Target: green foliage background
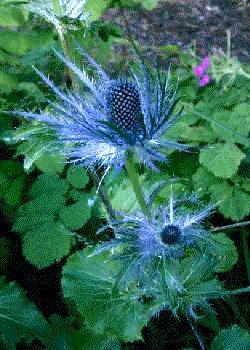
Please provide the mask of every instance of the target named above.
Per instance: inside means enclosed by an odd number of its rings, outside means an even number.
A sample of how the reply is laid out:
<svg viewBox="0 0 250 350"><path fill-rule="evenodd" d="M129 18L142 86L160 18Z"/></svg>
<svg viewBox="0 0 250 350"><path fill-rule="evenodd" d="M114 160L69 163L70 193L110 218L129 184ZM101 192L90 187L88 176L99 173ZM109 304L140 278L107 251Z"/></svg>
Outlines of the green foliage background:
<svg viewBox="0 0 250 350"><path fill-rule="evenodd" d="M0 3L0 117L1 147L6 147L10 155L14 150L16 159L4 158L0 160L0 199L4 214L8 221L13 224L13 230L21 234L23 253L26 259L40 269L48 266L70 254L77 241L96 243L95 233L101 224L107 220L107 214L85 169L76 165L65 165L65 157L53 151L54 134L45 130L42 124L29 121L12 114L7 114L2 111L49 110L48 100L57 98L34 71L33 65L53 80L56 86L62 86L69 78L62 63L54 53L53 49L62 52L59 34L54 22L32 13L29 9L30 0L20 1L5 0ZM139 166L141 183L148 195L161 180L169 180L173 177L179 177L173 184L174 195L189 194L196 190L200 199L207 203L218 203L218 211L226 218L238 222L250 215L250 182L249 178L250 144L248 137L250 130L250 79L241 74L236 74L235 79L228 85L231 76L226 73L215 77L207 87L200 89L192 71L198 59L181 51L172 45L158 48L167 56L177 53L181 64L173 69L173 79L179 78L178 97L182 97L176 107L176 114L184 104L184 112L180 120L164 137L189 143L194 151L184 157L178 152L168 152L169 164L160 164L163 173L159 176ZM71 269L73 264L79 264L79 253L70 257L65 268L64 286L72 291L74 300L83 290L89 290L90 299L86 299L81 307L87 316L89 329L83 326L79 332L72 331L70 321L62 319L57 315L52 316L48 324L34 305L26 300L24 293L14 283L6 284L3 277L0 284L0 332L5 335L5 346L12 349L21 337L39 337L49 349L56 349L59 344L66 344L64 349L75 349L72 338L78 339L78 349L96 349L97 342L98 350L123 349L121 340L132 341L141 338L141 328L148 323L152 306L144 305L136 299L133 316L120 301L114 306L115 310L123 309L119 322L99 309L92 320L89 316L96 294L91 294L93 281L84 277L79 285L79 269ZM89 16L86 21L57 14L57 20L67 33L67 38L77 64L81 65L81 58L74 48L73 38L105 67L109 59L114 58L112 49L114 42L129 45L128 41L122 38L121 30L112 23L103 24L100 18L107 6L117 6L117 1L88 0L84 9ZM138 206L129 181L123 175L114 179L111 174L106 177L104 187L115 210L136 211ZM239 342L244 350L250 347L249 333L236 326L220 332L211 345L211 349L234 349ZM94 288L105 289L105 285L111 283L113 272L101 263L85 267L85 272L95 268L91 278L102 280ZM225 259L217 266L217 271L227 271L236 263L238 256L233 242L228 238ZM157 6L158 0L124 0L122 4L135 9L139 2L150 11ZM170 185L168 181L156 197L156 203L166 204L170 196ZM8 262L9 250L5 241L1 238L0 255L7 258L0 266L3 275ZM217 123L221 123L232 130L234 135ZM91 264L86 259L82 257L82 264ZM138 295L138 291L132 290L129 295ZM109 295L102 296L104 305ZM105 280L104 275L110 272L110 276ZM143 48L137 47L143 54ZM218 239L227 239L222 236Z"/></svg>

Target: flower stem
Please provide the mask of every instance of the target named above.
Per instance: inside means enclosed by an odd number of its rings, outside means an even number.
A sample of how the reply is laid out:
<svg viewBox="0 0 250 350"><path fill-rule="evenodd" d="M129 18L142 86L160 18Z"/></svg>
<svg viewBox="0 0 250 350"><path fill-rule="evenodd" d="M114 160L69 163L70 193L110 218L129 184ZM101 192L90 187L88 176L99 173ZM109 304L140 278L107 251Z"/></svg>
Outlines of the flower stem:
<svg viewBox="0 0 250 350"><path fill-rule="evenodd" d="M59 35L61 43L65 57L71 62L73 62L73 60L69 47L68 41L66 35L66 29L60 26L58 26L57 29L57 31ZM79 96L78 85L74 73L69 69L68 68L69 74L71 78L73 89L76 95Z"/></svg>
<svg viewBox="0 0 250 350"><path fill-rule="evenodd" d="M89 170L89 174L94 184L99 189L98 193L99 191L102 200L105 206L110 219L112 220L110 221L115 221L116 217L115 213L107 196L107 195L103 189L103 188L100 183L100 180L94 169L90 169L92 170Z"/></svg>
<svg viewBox="0 0 250 350"><path fill-rule="evenodd" d="M244 253L245 261L248 277L248 280L250 284L250 261L249 257L248 240L248 232L247 234L246 229L243 229L242 232L243 249Z"/></svg>
<svg viewBox="0 0 250 350"><path fill-rule="evenodd" d="M200 336L193 325L191 320L188 316L188 321L191 328L196 337L196 339L197 339L201 349L204 350L205 350L205 347Z"/></svg>
<svg viewBox="0 0 250 350"><path fill-rule="evenodd" d="M250 225L250 221L247 221L239 223L223 226L221 227L217 227L213 229L212 228L212 232L215 232L224 230L233 228L237 227L241 227L246 225Z"/></svg>
<svg viewBox="0 0 250 350"><path fill-rule="evenodd" d="M150 217L150 213L144 197L139 182L139 178L138 174L135 169L133 159L133 154L129 149L126 154L126 169L135 194L141 209L145 216L149 218Z"/></svg>

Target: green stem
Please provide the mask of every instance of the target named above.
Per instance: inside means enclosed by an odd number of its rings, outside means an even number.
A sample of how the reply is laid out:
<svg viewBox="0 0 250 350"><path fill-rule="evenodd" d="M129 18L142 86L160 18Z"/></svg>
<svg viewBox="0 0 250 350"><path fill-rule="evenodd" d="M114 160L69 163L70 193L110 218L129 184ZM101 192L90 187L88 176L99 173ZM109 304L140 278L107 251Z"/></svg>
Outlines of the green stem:
<svg viewBox="0 0 250 350"><path fill-rule="evenodd" d="M150 213L144 197L139 182L139 178L138 174L135 169L133 159L133 154L131 151L127 151L126 156L126 169L135 194L141 209L145 216L149 218L150 217Z"/></svg>
<svg viewBox="0 0 250 350"><path fill-rule="evenodd" d="M226 56L228 61L229 60L231 56L231 51L230 53L231 45L230 41L231 37L231 34L230 29L228 29L226 30L227 40L227 51Z"/></svg>
<svg viewBox="0 0 250 350"><path fill-rule="evenodd" d="M250 283L250 267L249 252L247 240L247 234L245 229L243 229L242 232L243 247L244 253L245 261L248 277L249 285Z"/></svg>
<svg viewBox="0 0 250 350"><path fill-rule="evenodd" d="M98 191L105 206L108 214L111 221L115 221L116 219L116 215L107 196L107 195L100 183L100 180L94 169L90 169L88 173L89 173L90 177L97 188L99 188L99 191Z"/></svg>
<svg viewBox="0 0 250 350"><path fill-rule="evenodd" d="M61 43L63 49L64 55L68 60L68 61L73 62L73 58L70 51L68 42L66 34L67 33L66 29L60 26L57 29L57 31L59 35ZM79 96L78 86L76 78L73 72L69 69L68 70L71 78L73 89L76 95Z"/></svg>
<svg viewBox="0 0 250 350"><path fill-rule="evenodd" d="M250 225L250 221L246 221L244 222L238 223L224 226L220 227L215 227L217 228L212 229L212 232L220 231L230 229L237 227L241 227L246 225Z"/></svg>
<svg viewBox="0 0 250 350"><path fill-rule="evenodd" d="M182 102L182 105L188 107L192 112L193 113L217 125L227 131L228 131L229 134L236 136L241 140L245 142L250 146L250 139L240 134L232 129L228 127L222 123L209 116L205 115L202 113L194 109L194 107L189 104L185 102Z"/></svg>

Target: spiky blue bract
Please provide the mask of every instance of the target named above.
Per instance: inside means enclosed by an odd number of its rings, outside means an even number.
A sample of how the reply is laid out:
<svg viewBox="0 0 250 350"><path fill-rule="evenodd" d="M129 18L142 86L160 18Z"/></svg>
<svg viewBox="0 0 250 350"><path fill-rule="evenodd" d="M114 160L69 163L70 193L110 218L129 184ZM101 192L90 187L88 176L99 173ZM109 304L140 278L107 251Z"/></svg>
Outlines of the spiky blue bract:
<svg viewBox="0 0 250 350"><path fill-rule="evenodd" d="M143 213L139 211L136 215L119 213L122 218L111 223L115 234L115 238L108 242L102 243L93 254L98 254L106 250L113 252L110 257L124 261L124 267L120 277L125 284L134 278L140 281L145 278L146 275L153 279L158 273L158 268L160 264L164 263L172 258L177 259L182 259L188 248L198 247L198 250L206 249L212 253L214 247L218 246L218 242L215 241L209 232L202 227L201 222L215 206L210 205L200 212L192 214L181 212L180 208L175 205L182 200L174 200L172 193L167 207L159 207L151 211L151 218L145 217ZM99 231L104 231L105 227Z"/></svg>
<svg viewBox="0 0 250 350"><path fill-rule="evenodd" d="M27 0L20 4L31 12L36 13L55 25L56 29L62 25L61 18L66 17L72 19L77 19L86 21L89 26L89 18L91 14L85 9L87 4L87 0L60 0L56 1L50 0Z"/></svg>
<svg viewBox="0 0 250 350"><path fill-rule="evenodd" d="M124 78L115 80L110 79L108 75L101 68L83 49L78 46L79 50L86 56L97 72L97 82L89 77L84 69L80 69L57 52L58 56L90 91L84 96L79 96L67 90L66 94L62 93L45 75L36 70L41 77L53 90L60 99L59 103L49 101L53 110L46 115L43 111L39 114L28 112L17 112L22 115L46 123L47 127L55 130L58 136L58 149L68 155L70 161L80 163L86 166L99 165L106 165L107 171L112 167L119 171L124 164L126 151L130 149L136 153L139 159L149 166L157 170L154 160L167 161L162 152L162 148L168 148L184 150L188 147L170 140L160 140L159 136L168 130L181 114L174 115L173 110L176 103L175 99L176 89L170 97L170 69L164 83L163 83L158 71L153 82L141 60L141 66L144 77L140 78L131 70L132 77L128 79Z"/></svg>

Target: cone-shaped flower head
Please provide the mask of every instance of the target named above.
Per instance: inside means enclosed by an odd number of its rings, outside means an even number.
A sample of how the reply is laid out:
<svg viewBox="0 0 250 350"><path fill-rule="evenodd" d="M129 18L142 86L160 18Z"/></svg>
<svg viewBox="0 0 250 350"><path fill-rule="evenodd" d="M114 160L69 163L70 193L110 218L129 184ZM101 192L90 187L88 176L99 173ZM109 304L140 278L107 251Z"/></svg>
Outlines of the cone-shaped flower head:
<svg viewBox="0 0 250 350"><path fill-rule="evenodd" d="M140 108L140 98L139 93L136 87L132 84L126 81L118 81L111 85L106 95L107 105L107 112L109 121L125 132L129 132L136 133L139 127L139 116L141 111Z"/></svg>
<svg viewBox="0 0 250 350"><path fill-rule="evenodd" d="M183 200L174 201L172 194L169 203L167 207L161 207L151 211L151 218L145 217L141 211L134 215L130 215L122 214L122 219L112 223L113 231L114 229L115 238L108 242L102 243L93 254L94 255L106 250L117 251L117 253L111 255L112 258L117 258L123 260L126 266L124 274L124 280L130 281L131 275L140 276L147 271L147 274L152 277L158 272L156 267L163 258L164 262L170 258L182 258L185 250L190 247L198 244L200 248L205 246L209 250L213 250L213 244L216 244L210 234L201 225L202 218L205 218L214 206L209 206L198 213L191 214L183 211L183 207L177 207L175 206Z"/></svg>
<svg viewBox="0 0 250 350"><path fill-rule="evenodd" d="M58 90L51 81L40 72L38 73L60 98L60 103L50 102L54 112L37 114L25 112L17 112L20 114L46 123L48 127L56 131L58 136L58 142L54 145L67 154L71 162L79 162L86 166L99 165L106 165L107 172L112 166L119 170L125 163L125 157L127 149L133 149L139 159L156 170L154 160L167 161L159 148L169 148L183 150L188 147L167 139L158 139L162 134L167 131L180 115L173 115L173 110L177 100L174 101L176 89L170 98L170 70L163 84L158 71L153 83L142 61L141 66L144 78L139 77L131 70L132 79L123 79L112 80L90 56L78 46L79 50L85 55L97 71L98 78L96 82L86 74L85 70L81 70L58 53L59 58L72 70L90 91L83 97L78 96L67 90L67 96Z"/></svg>

